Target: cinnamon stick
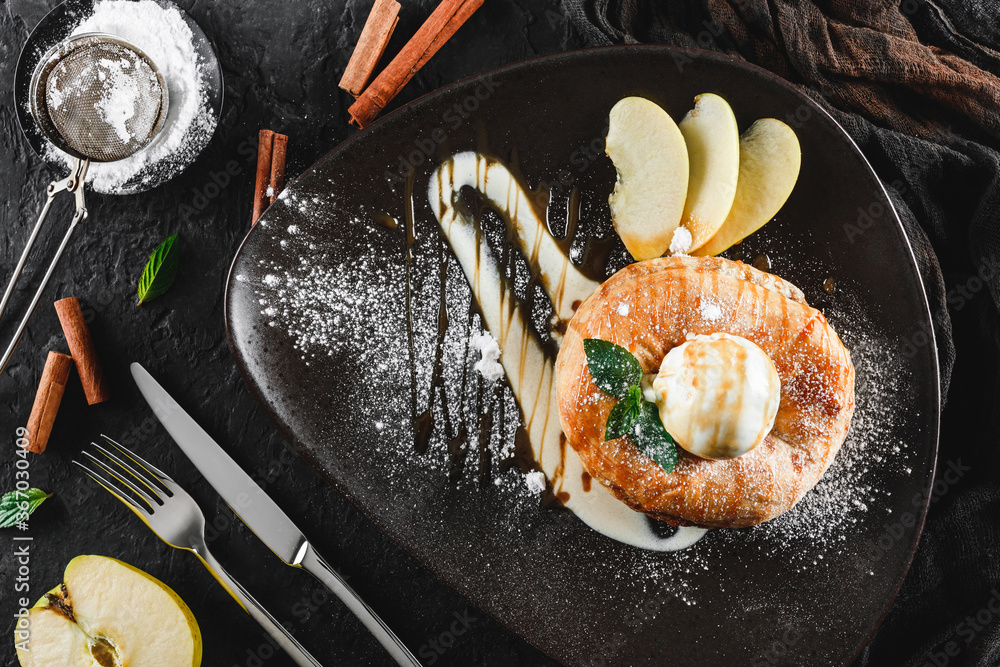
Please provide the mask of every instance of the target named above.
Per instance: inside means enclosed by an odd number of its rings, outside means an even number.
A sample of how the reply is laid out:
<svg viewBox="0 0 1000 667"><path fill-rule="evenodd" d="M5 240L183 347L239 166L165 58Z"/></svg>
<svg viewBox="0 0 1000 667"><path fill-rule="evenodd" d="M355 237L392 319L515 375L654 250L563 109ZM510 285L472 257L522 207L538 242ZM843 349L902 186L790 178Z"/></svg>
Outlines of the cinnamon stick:
<svg viewBox="0 0 1000 667"><path fill-rule="evenodd" d="M253 226L267 207L268 203L267 190L269 186L271 171L272 149L274 133L270 130L262 129L259 134L258 157L255 185L253 210L251 223Z"/></svg>
<svg viewBox="0 0 1000 667"><path fill-rule="evenodd" d="M104 402L111 398L97 354L87 323L83 318L83 311L80 307L80 302L75 296L55 302L56 311L71 354L83 387L83 392L87 397L87 403L91 405Z"/></svg>
<svg viewBox="0 0 1000 667"><path fill-rule="evenodd" d="M273 139L273 145L271 161L270 186L268 191L269 195L269 203L273 204L283 189L284 183L286 160L286 155L288 136L275 133Z"/></svg>
<svg viewBox="0 0 1000 667"><path fill-rule="evenodd" d="M51 350L48 355L26 428L28 441L27 450L37 454L43 453L46 448L73 364L73 359L69 356Z"/></svg>
<svg viewBox="0 0 1000 667"><path fill-rule="evenodd" d="M349 109L352 124L362 128L371 122L423 66L482 4L484 0L443 0L392 61L375 79Z"/></svg>
<svg viewBox="0 0 1000 667"><path fill-rule="evenodd" d="M340 88L350 93L356 98L362 94L386 48L397 23L400 4L395 0L376 0L367 19L354 51L339 83Z"/></svg>

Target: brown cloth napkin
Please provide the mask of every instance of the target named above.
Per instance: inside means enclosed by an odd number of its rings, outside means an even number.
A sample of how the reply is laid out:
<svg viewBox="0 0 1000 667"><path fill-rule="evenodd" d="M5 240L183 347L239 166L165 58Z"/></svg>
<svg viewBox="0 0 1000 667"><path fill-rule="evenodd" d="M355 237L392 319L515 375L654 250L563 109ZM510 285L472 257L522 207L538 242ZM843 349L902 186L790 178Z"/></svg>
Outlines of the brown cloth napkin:
<svg viewBox="0 0 1000 667"><path fill-rule="evenodd" d="M637 0L600 0L577 4L594 23L585 25L584 34L596 43L658 43L705 48L743 58L824 96L832 107L862 115L874 124L932 141L959 130L968 137L996 147L1000 131L1000 79L988 70L1000 66L1000 54L988 43L981 44L957 31L943 10L936 5L909 0L899 3L868 3L846 0L823 3L796 3L712 0L700 2L641 2ZM935 41L921 41L917 23L936 22ZM995 24L1000 20L1000 4L980 17Z"/></svg>
<svg viewBox="0 0 1000 667"><path fill-rule="evenodd" d="M754 0L561 0L576 27L590 44L658 43L724 52L766 68L795 84L826 107L856 141L884 183L902 185L891 192L917 256L934 317L946 407L943 413L937 479L961 469L963 474L933 500L924 533L908 577L886 619L858 659L857 666L905 665L915 667L1000 664L1000 435L1000 316L1000 3L995 0L810 1Z"/></svg>

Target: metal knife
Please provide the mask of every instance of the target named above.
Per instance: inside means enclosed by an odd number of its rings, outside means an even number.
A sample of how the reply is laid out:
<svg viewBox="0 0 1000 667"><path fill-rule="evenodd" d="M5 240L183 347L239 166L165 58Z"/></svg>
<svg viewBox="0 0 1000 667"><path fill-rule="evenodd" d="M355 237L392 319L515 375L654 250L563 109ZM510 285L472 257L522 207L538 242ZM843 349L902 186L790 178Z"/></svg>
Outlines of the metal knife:
<svg viewBox="0 0 1000 667"><path fill-rule="evenodd" d="M407 667L420 667L420 663L392 631L319 554L286 514L180 406L139 363L132 363L131 370L134 380L156 416L176 443L233 511L263 543L288 565L304 569L315 577L345 604L374 636L398 664Z"/></svg>

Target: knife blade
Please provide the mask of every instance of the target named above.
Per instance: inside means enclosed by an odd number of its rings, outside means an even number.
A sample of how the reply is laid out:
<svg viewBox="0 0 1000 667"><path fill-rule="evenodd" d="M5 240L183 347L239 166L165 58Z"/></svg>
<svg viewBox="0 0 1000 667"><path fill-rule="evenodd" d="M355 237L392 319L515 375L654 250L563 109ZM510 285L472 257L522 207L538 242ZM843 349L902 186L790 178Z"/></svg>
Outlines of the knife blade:
<svg viewBox="0 0 1000 667"><path fill-rule="evenodd" d="M131 371L138 388L158 419L175 442L232 510L268 548L286 564L306 570L320 581L352 611L400 666L419 667L420 663L393 632L318 553L292 521L249 475L242 469L202 427L197 424L150 374L139 363L132 363Z"/></svg>
<svg viewBox="0 0 1000 667"><path fill-rule="evenodd" d="M253 480L179 405L140 364L134 363L131 367L133 377L142 394L158 419L175 442L233 511L281 560L290 565L299 565L309 544L303 534L269 496Z"/></svg>

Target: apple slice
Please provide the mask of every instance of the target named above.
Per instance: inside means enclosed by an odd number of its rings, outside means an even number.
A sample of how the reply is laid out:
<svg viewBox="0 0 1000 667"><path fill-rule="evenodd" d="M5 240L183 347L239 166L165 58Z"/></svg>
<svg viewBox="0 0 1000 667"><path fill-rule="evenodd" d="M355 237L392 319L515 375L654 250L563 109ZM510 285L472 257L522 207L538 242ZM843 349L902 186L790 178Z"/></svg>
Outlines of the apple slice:
<svg viewBox="0 0 1000 667"><path fill-rule="evenodd" d="M15 643L20 664L26 667L200 667L202 652L202 640L199 627L189 608L169 587L144 572L113 558L85 555L76 557L67 565L62 583L40 599L28 612L26 629L19 621L15 630Z"/></svg>
<svg viewBox="0 0 1000 667"><path fill-rule="evenodd" d="M717 255L763 226L778 212L793 190L799 173L801 161L801 151L795 132L787 125L775 118L758 119L740 138L740 155L739 174L734 202L724 223L709 241L691 253L695 255Z"/></svg>
<svg viewBox="0 0 1000 667"><path fill-rule="evenodd" d="M641 97L628 97L617 102L610 112L610 122L605 149L617 169L617 183L609 199L614 226L631 255L639 261L661 256L667 249L680 222L688 187L688 156L683 135L668 114L655 103Z"/></svg>
<svg viewBox="0 0 1000 667"><path fill-rule="evenodd" d="M678 126L685 140L690 164L690 176L681 224L690 232L692 239L690 248L697 248L705 244L723 224L733 204L736 192L740 165L740 138L736 118L729 104L719 95L705 93L695 97L695 106L681 121Z"/></svg>

